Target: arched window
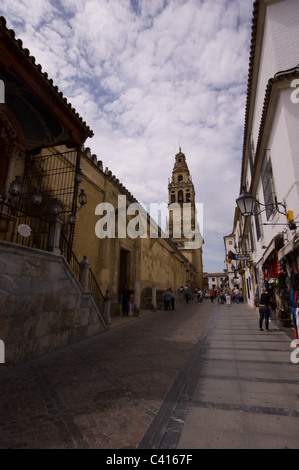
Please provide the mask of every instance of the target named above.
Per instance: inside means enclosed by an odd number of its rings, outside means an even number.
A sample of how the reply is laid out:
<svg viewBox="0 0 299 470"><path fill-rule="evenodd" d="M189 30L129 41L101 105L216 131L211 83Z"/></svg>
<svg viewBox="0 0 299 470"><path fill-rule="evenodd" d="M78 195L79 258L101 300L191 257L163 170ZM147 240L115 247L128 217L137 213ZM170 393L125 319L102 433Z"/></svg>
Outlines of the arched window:
<svg viewBox="0 0 299 470"><path fill-rule="evenodd" d="M175 201L175 194L171 194L171 203L174 203Z"/></svg>
<svg viewBox="0 0 299 470"><path fill-rule="evenodd" d="M179 191L178 194L178 202L183 202L183 191Z"/></svg>
<svg viewBox="0 0 299 470"><path fill-rule="evenodd" d="M178 183L182 182L183 181L183 177L184 176L180 175L178 177Z"/></svg>

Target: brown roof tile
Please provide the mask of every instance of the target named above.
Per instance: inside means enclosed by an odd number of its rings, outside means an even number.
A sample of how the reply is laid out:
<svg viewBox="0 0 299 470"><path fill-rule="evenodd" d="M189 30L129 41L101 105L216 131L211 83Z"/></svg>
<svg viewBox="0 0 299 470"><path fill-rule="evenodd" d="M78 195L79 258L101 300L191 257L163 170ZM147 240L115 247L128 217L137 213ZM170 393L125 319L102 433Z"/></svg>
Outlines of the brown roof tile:
<svg viewBox="0 0 299 470"><path fill-rule="evenodd" d="M89 137L93 137L94 133L86 123L79 115L75 108L74 109L71 105L59 90L57 86L55 86L52 79L48 78L48 74L42 71L42 67L40 64L36 64L36 60L35 57L30 55L30 51L26 48L23 48L23 44L22 40L15 37L15 33L12 29L8 29L6 25L6 19L2 16L0 16L0 37L5 34L9 35L14 42L17 47L21 52L26 60L33 66L35 70L48 84L56 95L58 95L61 101L62 105L67 107L79 121L81 126L83 126Z"/></svg>

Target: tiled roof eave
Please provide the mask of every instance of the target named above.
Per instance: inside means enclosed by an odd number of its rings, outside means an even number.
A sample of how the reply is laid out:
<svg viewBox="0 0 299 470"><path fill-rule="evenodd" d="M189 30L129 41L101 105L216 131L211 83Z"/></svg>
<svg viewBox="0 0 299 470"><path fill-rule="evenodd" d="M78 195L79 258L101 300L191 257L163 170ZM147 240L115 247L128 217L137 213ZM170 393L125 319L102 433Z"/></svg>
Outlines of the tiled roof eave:
<svg viewBox="0 0 299 470"><path fill-rule="evenodd" d="M286 79L299 78L299 65L294 68L276 73L274 77L269 79L266 89L261 118L256 148L256 155L258 155L260 151L261 144L267 119L268 111L272 93L274 87L277 83ZM254 170L255 173L255 167Z"/></svg>
<svg viewBox="0 0 299 470"><path fill-rule="evenodd" d="M2 16L0 16L0 37L6 34L13 40L15 45L22 54L24 58L27 63L40 77L50 88L50 92L54 94L59 101L60 101L61 105L67 108L68 112L70 111L79 123L81 127L83 127L88 137L92 137L94 133L86 123L79 115L75 109L71 105L59 90L57 86L54 84L52 79L48 78L48 74L42 71L42 68L40 64L36 64L36 60L35 57L30 55L30 51L26 48L23 48L23 43L21 39L16 39L15 34L13 30L7 28L6 23L6 19Z"/></svg>
<svg viewBox="0 0 299 470"><path fill-rule="evenodd" d="M258 17L260 2L259 0L256 0L253 5L253 12L251 34L251 41L248 72L247 90L247 94L245 108L245 118L244 127L243 142L242 163L242 167L241 165L242 171L244 165L246 144L246 140L248 129L248 119L250 107L251 94L252 84L252 78L254 62L255 58L256 46L256 37L258 22ZM240 190L243 184L241 180Z"/></svg>
<svg viewBox="0 0 299 470"><path fill-rule="evenodd" d="M254 65L256 56L256 46L259 14L261 1L259 0L255 0L253 4L252 30L248 72L247 91L245 110L244 132L243 137L242 163L241 165L242 171L240 185L240 193L243 183L242 179L244 170L245 158L247 148L246 144L248 136L249 114L251 107ZM292 74L298 77L298 66L295 68L276 73L274 77L269 79L266 89L258 137L256 148L256 155L259 150L264 129L267 115L269 102L273 86L278 81L286 78L290 78Z"/></svg>

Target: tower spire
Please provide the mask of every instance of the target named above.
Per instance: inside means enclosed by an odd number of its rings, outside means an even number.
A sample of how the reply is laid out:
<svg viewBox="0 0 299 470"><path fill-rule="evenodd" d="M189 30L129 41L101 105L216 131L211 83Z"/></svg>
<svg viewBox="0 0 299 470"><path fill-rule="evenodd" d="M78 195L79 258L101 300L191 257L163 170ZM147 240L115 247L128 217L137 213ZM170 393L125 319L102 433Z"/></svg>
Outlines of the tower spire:
<svg viewBox="0 0 299 470"><path fill-rule="evenodd" d="M202 287L203 280L202 251L201 246L194 249L190 247L190 236L185 231L185 224L191 231L194 235L198 225L196 212L195 195L195 190L189 170L185 155L179 145L179 151L175 156L175 161L170 181L168 185L169 203L169 238L193 265L195 270L193 277L189 279L189 284L194 287Z"/></svg>
<svg viewBox="0 0 299 470"><path fill-rule="evenodd" d="M181 150L181 146L179 152L175 156L175 161L172 173L171 181L168 186L169 200L169 204L175 203L179 203L183 208L183 203L191 203L192 207L192 227L194 227L195 219L195 192L193 183L186 160L185 154ZM172 222L170 213L170 225Z"/></svg>

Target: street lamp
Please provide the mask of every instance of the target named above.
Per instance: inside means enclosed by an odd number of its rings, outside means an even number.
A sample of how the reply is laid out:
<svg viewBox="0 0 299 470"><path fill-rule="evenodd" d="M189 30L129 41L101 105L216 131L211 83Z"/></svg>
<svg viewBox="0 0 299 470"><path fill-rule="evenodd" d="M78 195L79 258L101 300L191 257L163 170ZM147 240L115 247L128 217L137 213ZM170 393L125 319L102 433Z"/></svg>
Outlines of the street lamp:
<svg viewBox="0 0 299 470"><path fill-rule="evenodd" d="M40 206L42 202L42 196L40 192L39 188L36 188L36 189L31 198L31 201L34 206Z"/></svg>
<svg viewBox="0 0 299 470"><path fill-rule="evenodd" d="M269 207L275 206L275 208L280 214L287 215L286 207L285 203L277 202L275 198L275 203L267 204L261 204L258 200L248 193L245 186L243 186L242 191L240 195L236 200L237 205L240 211L241 215L246 216L255 215L259 215L254 211L255 207L255 204L265 207L260 212L264 211ZM282 206L284 210L280 210L279 206Z"/></svg>
<svg viewBox="0 0 299 470"><path fill-rule="evenodd" d="M84 189L79 190L81 191L78 198L79 199L79 203L81 207L80 208L87 203L87 196L84 191Z"/></svg>
<svg viewBox="0 0 299 470"><path fill-rule="evenodd" d="M10 183L8 191L12 199L21 195L23 189L21 180L20 176L16 175L15 180ZM32 205L37 206L39 206L42 202L42 196L39 188L35 188L35 190L33 194L32 193L31 201Z"/></svg>
<svg viewBox="0 0 299 470"><path fill-rule="evenodd" d="M68 221L69 224L71 225L75 225L76 223L76 215L73 211L69 216Z"/></svg>
<svg viewBox="0 0 299 470"><path fill-rule="evenodd" d="M236 203L242 216L250 216L254 214L255 203L257 202L255 198L247 192L245 184L242 188L242 191L240 195L236 200Z"/></svg>
<svg viewBox="0 0 299 470"><path fill-rule="evenodd" d="M20 176L16 176L15 180L10 183L9 190L8 189L9 194L13 197L19 197L22 191L22 185Z"/></svg>
<svg viewBox="0 0 299 470"><path fill-rule="evenodd" d="M84 191L84 189L81 189L79 194L78 199L80 206L80 207L73 210L69 216L68 221L69 224L74 226L76 223L76 212L80 210L87 202L87 196Z"/></svg>
<svg viewBox="0 0 299 470"><path fill-rule="evenodd" d="M53 201L53 202L50 209L51 214L55 216L58 216L60 212L61 207L60 206L59 201L56 197Z"/></svg>
<svg viewBox="0 0 299 470"><path fill-rule="evenodd" d="M241 194L239 196L236 200L236 203L242 216L247 217L245 216L258 215L263 211L270 207L275 207L276 211L286 216L287 218L287 225L289 225L290 230L296 230L296 224L294 221L293 211L289 210L288 212L286 209L286 205L281 202L277 202L275 197L275 203L267 204L262 204L246 190L245 184L242 188ZM264 207L258 214L255 210L256 204ZM281 205L282 209L279 209Z"/></svg>
<svg viewBox="0 0 299 470"><path fill-rule="evenodd" d="M80 169L76 172L75 177L75 183L81 183L83 179L83 176L81 171Z"/></svg>

